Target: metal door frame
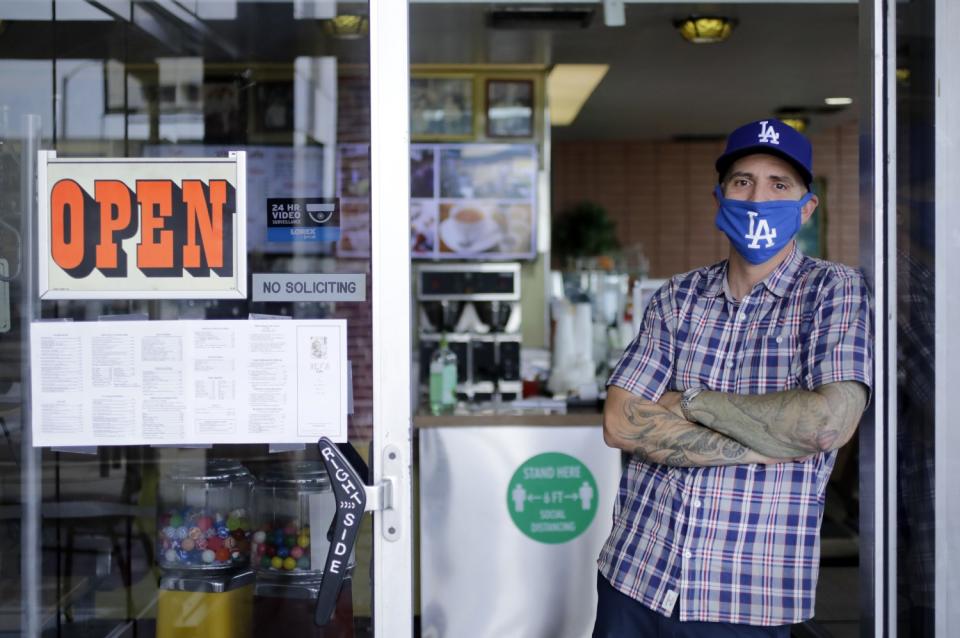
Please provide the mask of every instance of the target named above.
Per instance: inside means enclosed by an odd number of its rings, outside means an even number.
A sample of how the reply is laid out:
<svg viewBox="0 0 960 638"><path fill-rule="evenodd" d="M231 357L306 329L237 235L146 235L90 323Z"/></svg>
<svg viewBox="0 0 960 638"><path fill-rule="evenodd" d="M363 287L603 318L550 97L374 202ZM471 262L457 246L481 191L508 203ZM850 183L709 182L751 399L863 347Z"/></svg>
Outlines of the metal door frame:
<svg viewBox="0 0 960 638"><path fill-rule="evenodd" d="M373 447L371 461L374 485L384 480L382 454L388 446L399 451L401 474L394 490L391 518L388 523L380 512L374 513L373 621L375 636L411 636L413 624L412 534L412 417L410 383L411 335L410 331L411 287L409 236L409 56L408 3L396 0L370 0L371 180L371 249L373 333Z"/></svg>
<svg viewBox="0 0 960 638"><path fill-rule="evenodd" d="M399 475L394 475L389 531L380 512L373 514L374 562L373 622L376 636L411 636L413 627L412 532L412 423L409 364L411 353L410 321L409 194L409 120L408 3L395 0L369 0L371 121L371 245L373 360L373 447L371 459L373 484L383 482L382 451L389 446L399 452ZM39 635L39 501L39 451L32 448L29 435L29 412L24 413L22 500L24 506L23 591L22 628L26 635ZM24 272L30 277L27 295L31 301L23 306L24 326L36 315L33 251L24 251ZM25 198L28 213L35 207L34 179L28 175ZM31 123L29 140L35 144L40 136L35 123ZM29 247L34 244L31 226L22 236ZM34 215L25 214L28 223Z"/></svg>
<svg viewBox="0 0 960 638"><path fill-rule="evenodd" d="M897 636L898 549L897 544L897 341L896 134L896 0L861 0L861 69L863 73L860 158L861 208L861 262L874 288L876 352L874 402L861 431L861 636ZM954 0L934 0L935 102L935 288L934 508L935 526L935 636L944 637L960 634L960 580L956 569L960 564L960 539L956 532L960 524L960 469L955 460L955 451L960 448L960 430L953 426L955 381L960 375L960 334L952 328L960 323L960 298L951 274L960 271L960 220L955 211L960 195L960 119L960 67L956 63L958 48L949 29L960 20L960 5Z"/></svg>
<svg viewBox="0 0 960 638"><path fill-rule="evenodd" d="M957 530L960 525L960 469L956 461L956 452L960 447L960 431L955 425L957 410L953 401L960 372L960 335L955 328L960 322L960 297L953 275L960 267L960 222L956 208L960 200L960 181L956 177L960 168L960 66L956 62L960 50L949 28L960 20L960 7L955 0L935 0L934 31L936 94L932 96L935 101L935 289L935 479L934 484L935 550L935 619L936 637L960 636L960 576L956 573L960 563L960 540Z"/></svg>
<svg viewBox="0 0 960 638"><path fill-rule="evenodd" d="M860 0L861 112L860 137L860 263L874 294L874 331L875 343L873 399L860 429L860 636L896 636L897 559L896 534L896 376L897 370L896 317L896 183L895 0Z"/></svg>

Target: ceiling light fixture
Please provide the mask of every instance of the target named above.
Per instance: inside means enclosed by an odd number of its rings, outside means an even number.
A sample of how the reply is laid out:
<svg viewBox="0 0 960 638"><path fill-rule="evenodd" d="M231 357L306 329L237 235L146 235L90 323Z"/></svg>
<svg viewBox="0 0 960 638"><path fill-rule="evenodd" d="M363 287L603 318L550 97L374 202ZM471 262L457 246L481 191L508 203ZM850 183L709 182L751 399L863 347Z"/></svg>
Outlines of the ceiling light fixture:
<svg viewBox="0 0 960 638"><path fill-rule="evenodd" d="M827 97L824 101L826 105L835 106L844 106L849 105L853 103L853 99L849 97Z"/></svg>
<svg viewBox="0 0 960 638"><path fill-rule="evenodd" d="M720 16L691 16L687 18L675 21L674 25L685 40L694 44L708 44L722 42L729 38L736 24L736 20Z"/></svg>
<svg viewBox="0 0 960 638"><path fill-rule="evenodd" d="M806 129L809 123L807 118L796 116L791 116L789 117L783 117L779 118L783 123L789 126L798 132L803 133Z"/></svg>
<svg viewBox="0 0 960 638"><path fill-rule="evenodd" d="M610 27L619 27L625 25L625 13L624 0L603 0L604 20L605 26Z"/></svg>
<svg viewBox="0 0 960 638"><path fill-rule="evenodd" d="M367 35L369 27L368 16L351 14L342 14L334 17L328 20L324 21L324 27L327 32L335 38L346 39L356 39Z"/></svg>
<svg viewBox="0 0 960 638"><path fill-rule="evenodd" d="M574 121L583 105L603 78L609 69L609 65L603 64L558 64L553 67L547 78L547 97L552 126L564 126L569 125Z"/></svg>

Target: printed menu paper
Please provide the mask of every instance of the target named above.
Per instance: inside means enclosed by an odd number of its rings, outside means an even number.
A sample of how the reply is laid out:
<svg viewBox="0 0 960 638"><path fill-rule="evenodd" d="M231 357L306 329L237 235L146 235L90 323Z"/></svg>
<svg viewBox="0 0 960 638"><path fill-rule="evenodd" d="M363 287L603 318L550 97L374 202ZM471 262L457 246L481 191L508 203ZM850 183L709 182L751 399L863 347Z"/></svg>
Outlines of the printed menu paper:
<svg viewBox="0 0 960 638"><path fill-rule="evenodd" d="M36 322L31 325L31 363L33 442L35 447L110 445L250 443L311 443L325 435L337 442L346 441L348 396L346 320L184 320L174 321L76 322Z"/></svg>

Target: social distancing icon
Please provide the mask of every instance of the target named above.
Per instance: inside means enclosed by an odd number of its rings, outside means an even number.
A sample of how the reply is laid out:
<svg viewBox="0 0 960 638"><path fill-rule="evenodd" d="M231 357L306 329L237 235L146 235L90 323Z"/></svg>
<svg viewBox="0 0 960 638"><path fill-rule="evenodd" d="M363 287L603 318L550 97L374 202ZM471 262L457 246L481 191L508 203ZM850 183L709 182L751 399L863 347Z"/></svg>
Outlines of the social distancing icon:
<svg viewBox="0 0 960 638"><path fill-rule="evenodd" d="M565 454L552 452L538 455L526 460L513 474L508 488L507 505L512 519L521 532L532 539L543 543L560 543L568 541L578 536L589 527L595 515L597 507L597 485L592 473L580 460Z"/></svg>

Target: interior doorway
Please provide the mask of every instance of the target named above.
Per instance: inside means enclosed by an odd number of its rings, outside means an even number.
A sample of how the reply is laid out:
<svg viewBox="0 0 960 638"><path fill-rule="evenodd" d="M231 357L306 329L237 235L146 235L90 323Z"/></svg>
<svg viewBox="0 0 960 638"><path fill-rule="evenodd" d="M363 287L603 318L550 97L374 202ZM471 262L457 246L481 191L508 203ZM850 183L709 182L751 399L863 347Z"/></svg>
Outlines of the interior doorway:
<svg viewBox="0 0 960 638"><path fill-rule="evenodd" d="M714 161L722 151L725 135L739 124L768 117L785 119L808 135L814 144L816 184L821 206L801 239L805 254L857 267L861 266L858 139L860 122L858 4L849 2L817 3L714 4L709 17L726 19L727 39L717 43L687 41L680 31L700 28L683 24L696 13L694 4L625 3L622 25L598 3L583 6L564 3L411 3L411 74L531 70L547 77L561 65L605 65L603 76L569 125L546 124L543 134L547 218L540 228L549 229L551 220L586 200L602 208L615 226L620 245L631 247L648 279L660 279L726 258L727 241L714 226ZM821 563L815 620L796 629L797 635L860 636L859 567L861 551L858 442L856 437L840 451L827 488L821 536ZM549 271L563 268L555 249L544 239L532 263L524 267L532 284L524 283L524 290L545 296L538 307L546 314L550 303ZM549 317L543 329L524 328L524 335L550 346ZM531 321L533 301L524 300L524 323Z"/></svg>

